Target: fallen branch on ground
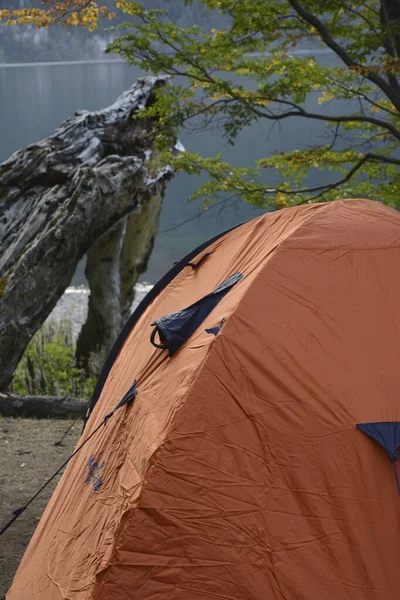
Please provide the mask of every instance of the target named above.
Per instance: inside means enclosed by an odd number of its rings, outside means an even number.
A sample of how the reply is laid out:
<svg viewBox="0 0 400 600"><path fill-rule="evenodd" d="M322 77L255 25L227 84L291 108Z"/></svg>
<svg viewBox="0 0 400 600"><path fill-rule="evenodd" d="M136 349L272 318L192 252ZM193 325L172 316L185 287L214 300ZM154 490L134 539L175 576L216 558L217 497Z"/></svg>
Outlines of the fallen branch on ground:
<svg viewBox="0 0 400 600"><path fill-rule="evenodd" d="M39 419L47 418L60 419L82 417L86 414L88 403L87 399L80 399L67 396L62 397L44 396L23 396L12 394L6 394L0 393L0 415L7 417L31 417Z"/></svg>

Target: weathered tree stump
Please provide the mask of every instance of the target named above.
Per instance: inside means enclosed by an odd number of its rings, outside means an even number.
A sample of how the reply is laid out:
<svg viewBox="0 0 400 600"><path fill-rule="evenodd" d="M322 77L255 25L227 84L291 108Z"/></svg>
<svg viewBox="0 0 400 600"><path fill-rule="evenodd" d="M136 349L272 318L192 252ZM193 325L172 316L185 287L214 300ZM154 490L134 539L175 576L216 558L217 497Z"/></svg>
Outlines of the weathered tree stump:
<svg viewBox="0 0 400 600"><path fill-rule="evenodd" d="M157 166L157 153L153 145L155 136L159 131L159 124L152 119L132 119L133 115L153 102L157 88L166 84L166 79L141 78L129 91L123 93L112 106L97 112L79 111L59 127L51 136L12 155L0 168L0 390L5 390L11 381L15 369L29 341L50 313L70 282L79 261L97 241L114 227L129 231L128 215L135 214L140 218L141 212L157 198L154 217L148 221L153 229L157 226L159 207L167 181L174 175L171 167ZM124 260L124 239L117 250L121 259L103 280L103 288L107 287ZM143 246L145 255L133 258L139 264L147 259L153 232L146 232ZM126 311L125 289L125 281L123 276L120 283L119 310ZM117 322L112 333L113 338L117 327Z"/></svg>

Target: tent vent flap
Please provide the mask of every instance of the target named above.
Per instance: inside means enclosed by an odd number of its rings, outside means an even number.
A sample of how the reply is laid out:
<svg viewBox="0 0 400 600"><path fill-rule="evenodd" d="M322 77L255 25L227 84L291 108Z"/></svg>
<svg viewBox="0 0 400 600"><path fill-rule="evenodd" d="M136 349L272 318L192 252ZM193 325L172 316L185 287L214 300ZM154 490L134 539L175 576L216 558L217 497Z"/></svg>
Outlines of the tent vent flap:
<svg viewBox="0 0 400 600"><path fill-rule="evenodd" d="M224 281L212 292L208 294L190 306L177 312L168 314L155 320L152 324L154 329L151 335L151 342L156 348L167 349L172 357L179 349L191 336L200 325L232 287L238 283L244 276L239 272L236 272ZM154 339L157 332L161 343L157 343Z"/></svg>

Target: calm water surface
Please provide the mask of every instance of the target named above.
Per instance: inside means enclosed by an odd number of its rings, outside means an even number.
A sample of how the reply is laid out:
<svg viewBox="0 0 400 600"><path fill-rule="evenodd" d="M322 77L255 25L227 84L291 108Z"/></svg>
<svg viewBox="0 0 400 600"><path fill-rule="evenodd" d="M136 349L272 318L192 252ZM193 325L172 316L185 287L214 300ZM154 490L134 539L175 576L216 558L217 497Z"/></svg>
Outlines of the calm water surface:
<svg viewBox="0 0 400 600"><path fill-rule="evenodd" d="M80 109L97 110L111 104L120 93L131 86L142 73L136 68L121 62L111 63L106 61L99 63L66 63L0 67L0 161L5 160L13 152L47 136L63 121ZM201 210L200 203L188 203L187 199L205 178L179 174L168 186L154 250L147 271L142 280L154 282L177 260L203 241L235 224L256 216L263 212L244 203L237 202L231 206L209 210L172 231L165 231L197 215ZM255 159L280 151L303 147L320 141L324 131L324 123L313 124L295 119L289 119L272 127L268 123L256 124L242 132L235 147L229 146L218 131L196 132L182 132L181 140L187 149L209 157L224 149L226 159L236 165L251 166ZM327 175L317 170L312 176L312 183L321 183ZM278 181L273 171L269 171L265 180L273 186ZM81 266L72 283L79 284L84 282ZM306 108L318 110L317 98L312 98ZM323 61L332 60L324 55Z"/></svg>

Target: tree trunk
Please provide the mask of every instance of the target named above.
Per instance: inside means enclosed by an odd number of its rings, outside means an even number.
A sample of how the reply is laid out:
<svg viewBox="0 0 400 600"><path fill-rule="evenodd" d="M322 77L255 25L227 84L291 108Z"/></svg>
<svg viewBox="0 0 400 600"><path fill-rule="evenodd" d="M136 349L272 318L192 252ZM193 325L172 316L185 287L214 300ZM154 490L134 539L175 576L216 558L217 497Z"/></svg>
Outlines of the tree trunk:
<svg viewBox="0 0 400 600"><path fill-rule="evenodd" d="M98 239L129 214L144 207L153 196L162 197L166 183L173 174L171 167L157 167L157 155L153 143L158 130L156 121L148 119L131 119L136 112L154 100L156 88L165 84L165 79L143 78L112 105L104 110L96 112L79 111L46 139L12 155L10 159L0 166L0 355L1 359L0 390L6 389L29 341L50 313L70 282L78 263ZM148 160L151 153L155 161Z"/></svg>
<svg viewBox="0 0 400 600"><path fill-rule="evenodd" d="M123 326L129 317L131 312L131 307L135 297L135 291L134 287L140 275L146 271L148 262L152 251L162 206L162 194L155 194L144 207L143 206L141 211L128 217L120 261L120 285L121 319L121 326Z"/></svg>
<svg viewBox="0 0 400 600"><path fill-rule="evenodd" d="M88 253L85 274L90 288L90 292L87 318L81 330L77 343L77 349L76 353L78 366L84 368L88 375L97 375L121 328L120 291L120 257L126 225L126 217L104 235L96 241Z"/></svg>
<svg viewBox="0 0 400 600"><path fill-rule="evenodd" d="M152 249L160 215L163 197L161 193L157 193L133 214L128 216L95 242L87 255L87 263L85 272L90 288L90 293L87 319L81 330L77 344L77 362L90 376L98 374L115 340L130 314L135 292L134 287L141 273L145 272Z"/></svg>

